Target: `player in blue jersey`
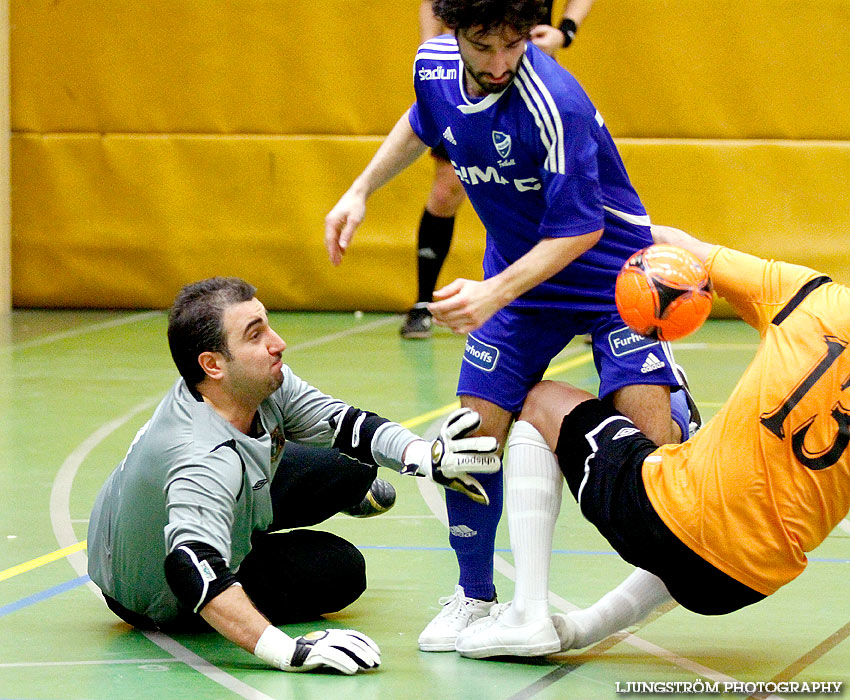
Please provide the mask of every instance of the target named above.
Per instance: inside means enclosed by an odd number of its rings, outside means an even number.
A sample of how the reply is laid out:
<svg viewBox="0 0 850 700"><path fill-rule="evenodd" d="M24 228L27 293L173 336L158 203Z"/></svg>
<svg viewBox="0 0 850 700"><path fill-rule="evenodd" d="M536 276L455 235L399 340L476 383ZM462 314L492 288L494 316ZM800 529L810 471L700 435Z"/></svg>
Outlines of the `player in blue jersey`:
<svg viewBox="0 0 850 700"><path fill-rule="evenodd" d="M435 0L434 13L453 32L422 44L414 66L415 103L400 119L369 164L325 219L325 240L331 261L338 265L365 213L367 197L421 155L428 146L443 145L487 233L483 281L458 279L436 292L429 308L437 324L467 335L457 392L462 403L482 415L481 434L495 436L502 445L529 389L540 379L552 359L578 334L591 333L600 393L658 444L678 441L689 432L687 401L676 373L669 346L631 333L616 313L614 283L621 265L631 253L651 243L648 216L631 183L604 121L576 80L528 39L531 28L538 23L543 5L539 0ZM519 638L538 640L528 654L548 653L561 647L548 614L548 567L552 532L560 503L561 473L533 459L536 436L514 429L505 466L509 525L518 574L515 591L524 604L513 606L501 620L520 629ZM481 480L491 499L488 506L446 492L451 542L460 566L459 586L420 636L419 647L426 651L453 651L458 632L490 611L494 601L493 547L502 505L501 474ZM544 528L530 528L524 514L528 509L546 513Z"/></svg>
<svg viewBox="0 0 850 700"><path fill-rule="evenodd" d="M453 236L456 214L465 197L463 188L444 149L439 146L431 151L434 167L434 175L429 195L420 219L417 234L417 301L407 313L400 331L402 337L408 339L428 338L431 334L432 316L426 305L431 301L441 269L448 255ZM553 58L558 51L571 45L580 25L591 9L594 0L566 0L560 21L553 21L552 0L545 0L545 21L533 27L530 33L531 41ZM445 33L445 28L432 12L432 0L421 0L419 11L419 19L421 43Z"/></svg>

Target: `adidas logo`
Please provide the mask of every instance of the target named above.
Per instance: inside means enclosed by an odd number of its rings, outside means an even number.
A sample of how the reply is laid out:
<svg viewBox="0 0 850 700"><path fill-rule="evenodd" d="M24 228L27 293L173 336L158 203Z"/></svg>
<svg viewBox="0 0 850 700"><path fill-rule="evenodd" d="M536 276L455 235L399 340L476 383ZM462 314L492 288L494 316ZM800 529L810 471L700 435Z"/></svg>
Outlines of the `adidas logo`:
<svg viewBox="0 0 850 700"><path fill-rule="evenodd" d="M465 525L456 525L450 527L449 530L450 534L456 536L454 537L467 538L472 537L478 535L477 531L472 529Z"/></svg>
<svg viewBox="0 0 850 700"><path fill-rule="evenodd" d="M450 127L447 127L445 131L444 131L442 135L444 139L454 145L457 145L457 141L455 139L453 135Z"/></svg>
<svg viewBox="0 0 850 700"><path fill-rule="evenodd" d="M651 372L658 370L665 367L665 363L658 359L654 353L650 352L647 356L641 368L641 373L645 374Z"/></svg>

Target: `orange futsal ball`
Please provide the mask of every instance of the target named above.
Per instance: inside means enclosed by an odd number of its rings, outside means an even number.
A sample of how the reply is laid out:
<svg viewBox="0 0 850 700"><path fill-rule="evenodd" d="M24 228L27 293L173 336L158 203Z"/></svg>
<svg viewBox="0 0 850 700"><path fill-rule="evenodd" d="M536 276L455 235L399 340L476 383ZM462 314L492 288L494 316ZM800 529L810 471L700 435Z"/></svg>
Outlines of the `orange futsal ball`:
<svg viewBox="0 0 850 700"><path fill-rule="evenodd" d="M684 337L697 330L708 317L712 304L711 284L705 267L697 257L685 249L665 244L655 244L636 252L626 261L616 280L615 299L618 310L625 323L633 330L642 335L664 341L675 340Z"/></svg>

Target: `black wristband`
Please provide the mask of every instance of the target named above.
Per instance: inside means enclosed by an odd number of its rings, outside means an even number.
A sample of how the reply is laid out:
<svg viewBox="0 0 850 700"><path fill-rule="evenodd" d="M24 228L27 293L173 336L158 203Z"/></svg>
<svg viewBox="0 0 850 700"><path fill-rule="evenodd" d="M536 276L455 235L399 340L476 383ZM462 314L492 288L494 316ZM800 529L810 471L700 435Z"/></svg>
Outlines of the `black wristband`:
<svg viewBox="0 0 850 700"><path fill-rule="evenodd" d="M564 35L563 47L565 48L570 45L575 37L578 28L576 22L569 18L564 18L561 22L558 28Z"/></svg>

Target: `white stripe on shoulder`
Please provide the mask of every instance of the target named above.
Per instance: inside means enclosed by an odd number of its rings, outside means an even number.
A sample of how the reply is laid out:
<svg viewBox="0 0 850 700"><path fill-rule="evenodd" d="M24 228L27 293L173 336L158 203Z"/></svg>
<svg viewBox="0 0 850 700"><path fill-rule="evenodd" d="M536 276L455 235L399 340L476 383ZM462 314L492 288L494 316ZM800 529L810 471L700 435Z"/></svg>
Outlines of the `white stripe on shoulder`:
<svg viewBox="0 0 850 700"><path fill-rule="evenodd" d="M456 51L453 53L434 53L421 51L416 54L415 60L425 59L436 60L451 60L458 61L461 55Z"/></svg>
<svg viewBox="0 0 850 700"><path fill-rule="evenodd" d="M523 60L523 65L533 84L539 92L540 96L545 103L544 113L550 116L554 129L554 153L553 172L565 173L566 161L564 143L564 128L560 113L550 91L529 62Z"/></svg>
<svg viewBox="0 0 850 700"><path fill-rule="evenodd" d="M533 99L529 94L522 80L518 79L515 82L517 89L527 108L531 114L540 132L541 141L546 149L548 154L544 164L545 169L551 170L550 165L553 142L550 131L547 128Z"/></svg>
<svg viewBox="0 0 850 700"><path fill-rule="evenodd" d="M457 46L457 41L453 36L449 35L440 35L429 39L422 45L439 44L446 45Z"/></svg>
<svg viewBox="0 0 850 700"><path fill-rule="evenodd" d="M445 52L454 53L458 53L458 47L456 42L452 39L432 39L424 43L418 48L418 52L430 52L441 53Z"/></svg>
<svg viewBox="0 0 850 700"><path fill-rule="evenodd" d="M650 226L651 223L649 215L636 215L616 210L607 206L603 206L604 210L625 221L634 225L646 226Z"/></svg>
<svg viewBox="0 0 850 700"><path fill-rule="evenodd" d="M595 115L595 119L599 126L600 127L604 126L604 121L601 115L598 110L596 110Z"/></svg>
<svg viewBox="0 0 850 700"><path fill-rule="evenodd" d="M551 97L547 100L548 89L543 94L523 64L520 68L516 83L523 100L533 117L540 131L541 140L547 151L547 157L544 163L544 167L551 172L565 174L565 159L563 137L563 127L560 115L554 107Z"/></svg>

